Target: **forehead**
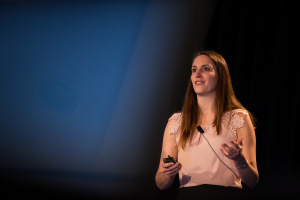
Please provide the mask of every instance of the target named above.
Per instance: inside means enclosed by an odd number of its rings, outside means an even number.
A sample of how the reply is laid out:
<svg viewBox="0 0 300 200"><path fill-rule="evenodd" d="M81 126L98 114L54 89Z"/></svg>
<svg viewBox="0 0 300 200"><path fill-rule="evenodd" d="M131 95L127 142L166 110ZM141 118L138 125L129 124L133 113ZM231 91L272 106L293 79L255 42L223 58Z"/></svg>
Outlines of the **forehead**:
<svg viewBox="0 0 300 200"><path fill-rule="evenodd" d="M192 66L199 66L206 65L208 64L213 66L214 67L215 67L215 63L206 55L200 55L196 57L193 62Z"/></svg>

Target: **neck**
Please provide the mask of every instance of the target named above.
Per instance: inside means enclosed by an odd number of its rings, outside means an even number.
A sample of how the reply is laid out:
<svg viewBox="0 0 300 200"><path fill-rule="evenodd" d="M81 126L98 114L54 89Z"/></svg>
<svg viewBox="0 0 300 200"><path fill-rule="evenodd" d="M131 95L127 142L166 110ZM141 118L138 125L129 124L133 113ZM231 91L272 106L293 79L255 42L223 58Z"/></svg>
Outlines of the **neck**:
<svg viewBox="0 0 300 200"><path fill-rule="evenodd" d="M198 106L200 107L201 113L198 120L198 124L199 124L202 126L204 126L213 121L214 121L215 114L216 108L215 103L215 99L214 97L204 96L197 96Z"/></svg>
<svg viewBox="0 0 300 200"><path fill-rule="evenodd" d="M207 115L212 114L210 113L215 113L216 108L215 103L215 94L211 94L213 95L205 96L197 95L197 99L198 105L200 108L201 112L204 116Z"/></svg>

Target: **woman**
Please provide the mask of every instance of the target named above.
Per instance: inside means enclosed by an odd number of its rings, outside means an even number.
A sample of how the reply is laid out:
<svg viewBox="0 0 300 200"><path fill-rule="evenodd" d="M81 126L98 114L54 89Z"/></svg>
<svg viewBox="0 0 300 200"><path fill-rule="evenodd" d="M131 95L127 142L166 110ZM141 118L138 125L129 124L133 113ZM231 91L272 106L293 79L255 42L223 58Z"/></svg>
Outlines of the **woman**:
<svg viewBox="0 0 300 200"><path fill-rule="evenodd" d="M254 122L251 113L246 110L237 99L232 88L231 80L227 64L223 57L219 54L213 51L203 51L195 54L191 70L191 77L187 89L184 102L181 113L176 113L172 115L168 122L164 133L161 157L159 167L155 177L157 187L162 190L172 187L175 175L179 173L180 188L178 199L192 199L193 196L199 199L220 199L230 197L239 197L239 192L242 188L241 181L250 188L254 188L258 181L259 176L256 161L256 141L254 129ZM168 157L173 157L176 162L170 162L164 163L163 159Z"/></svg>

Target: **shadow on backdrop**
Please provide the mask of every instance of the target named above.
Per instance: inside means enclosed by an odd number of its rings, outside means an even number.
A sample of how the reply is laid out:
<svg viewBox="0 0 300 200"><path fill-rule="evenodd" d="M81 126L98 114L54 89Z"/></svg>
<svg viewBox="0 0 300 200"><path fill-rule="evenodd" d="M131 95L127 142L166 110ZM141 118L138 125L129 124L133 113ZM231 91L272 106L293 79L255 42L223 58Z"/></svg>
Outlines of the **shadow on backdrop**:
<svg viewBox="0 0 300 200"><path fill-rule="evenodd" d="M197 44L204 44L214 7L214 1L160 1L156 0L134 1L50 1L1 1L0 12L0 93L0 123L1 141L0 145L1 179L5 181L2 195L13 198L21 196L34 198L78 197L83 199L104 197L108 199L129 197L132 199L150 196L155 189L154 176L158 164L163 130L167 119L172 113L180 108L188 76L191 55Z"/></svg>

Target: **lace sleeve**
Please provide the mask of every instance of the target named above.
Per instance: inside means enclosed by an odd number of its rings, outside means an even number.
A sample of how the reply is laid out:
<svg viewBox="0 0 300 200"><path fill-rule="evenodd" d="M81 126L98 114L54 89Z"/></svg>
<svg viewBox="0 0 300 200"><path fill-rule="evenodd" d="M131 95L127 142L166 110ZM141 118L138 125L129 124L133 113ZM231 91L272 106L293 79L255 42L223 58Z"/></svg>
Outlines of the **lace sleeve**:
<svg viewBox="0 0 300 200"><path fill-rule="evenodd" d="M180 131L181 123L181 113L176 113L172 115L169 119L169 121L172 120L172 123L169 128L169 134L176 135L178 135Z"/></svg>
<svg viewBox="0 0 300 200"><path fill-rule="evenodd" d="M169 121L172 120L171 124L170 124L168 132L169 132L169 134L173 135L174 141L173 139L174 146L178 146L179 135L181 127L181 120L182 118L181 113L176 113L172 115L169 119Z"/></svg>
<svg viewBox="0 0 300 200"><path fill-rule="evenodd" d="M236 130L243 127L245 121L244 120L245 117L249 116L248 112L245 110L239 109L231 112L230 123L228 120L228 133L230 134L231 138L235 138L237 137Z"/></svg>

